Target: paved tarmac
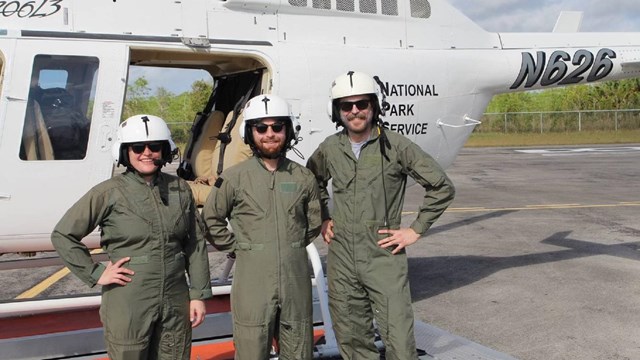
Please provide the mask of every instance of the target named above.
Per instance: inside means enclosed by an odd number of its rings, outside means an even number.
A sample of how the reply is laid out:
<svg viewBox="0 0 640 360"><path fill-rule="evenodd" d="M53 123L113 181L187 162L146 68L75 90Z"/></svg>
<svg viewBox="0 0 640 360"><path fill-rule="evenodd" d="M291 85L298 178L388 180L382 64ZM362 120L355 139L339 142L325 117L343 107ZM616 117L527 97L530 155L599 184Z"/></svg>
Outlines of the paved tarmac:
<svg viewBox="0 0 640 360"><path fill-rule="evenodd" d="M416 316L425 322L520 359L640 359L640 214L640 146L605 146L562 148L550 152L539 149L497 149L465 148L447 172L457 187L457 197L451 207L422 239L409 249L412 292ZM421 189L414 186L408 189L405 210L412 211L420 201ZM404 218L408 225L414 217L408 213Z"/></svg>
<svg viewBox="0 0 640 360"><path fill-rule="evenodd" d="M452 206L422 239L408 250L414 310L417 318L459 336L520 359L640 359L640 265L640 145L600 146L550 149L464 148L447 172L457 187L457 196ZM0 271L0 300L10 299L29 289L60 268L53 266L39 269ZM43 297L92 292L72 276L66 276L34 296ZM414 185L407 189L404 224L409 226L423 195L422 189ZM223 267L223 254L211 253L213 274L220 274ZM327 253L324 245L317 239L321 255ZM4 254L0 261L17 258L12 254Z"/></svg>

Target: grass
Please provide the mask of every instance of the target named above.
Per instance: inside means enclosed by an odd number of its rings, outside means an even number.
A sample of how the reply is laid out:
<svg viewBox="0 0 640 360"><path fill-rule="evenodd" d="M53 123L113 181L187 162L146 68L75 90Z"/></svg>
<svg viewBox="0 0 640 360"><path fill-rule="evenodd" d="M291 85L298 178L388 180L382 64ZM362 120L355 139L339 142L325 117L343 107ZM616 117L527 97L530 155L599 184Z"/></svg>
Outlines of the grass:
<svg viewBox="0 0 640 360"><path fill-rule="evenodd" d="M633 130L605 131L592 131L553 133L472 133L465 146L468 147L495 147L528 146L563 145L605 144L617 144L640 143L640 129Z"/></svg>
<svg viewBox="0 0 640 360"><path fill-rule="evenodd" d="M607 144L640 144L640 129L633 130L605 131L585 131L579 132L545 133L544 134L536 133L473 133L465 144L465 147L504 147L527 146L566 145ZM184 143L177 143L184 157L186 144Z"/></svg>

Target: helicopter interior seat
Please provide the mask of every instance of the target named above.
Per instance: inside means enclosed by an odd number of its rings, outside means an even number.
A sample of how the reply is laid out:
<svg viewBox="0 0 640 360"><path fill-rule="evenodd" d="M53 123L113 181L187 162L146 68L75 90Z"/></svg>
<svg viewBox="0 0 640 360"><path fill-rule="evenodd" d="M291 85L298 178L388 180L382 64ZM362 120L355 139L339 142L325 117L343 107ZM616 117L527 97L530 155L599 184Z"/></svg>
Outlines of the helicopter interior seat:
<svg viewBox="0 0 640 360"><path fill-rule="evenodd" d="M22 138L22 149L21 158L24 160L51 160L55 159L54 152L50 137L43 116L40 105L35 99L31 99L28 103L26 113L25 123Z"/></svg>
<svg viewBox="0 0 640 360"><path fill-rule="evenodd" d="M76 99L73 94L66 89L61 87L40 89L37 93L35 98L39 103L42 116L48 132L56 159L69 160L79 160L84 158L86 154L88 144L90 127L90 121L80 109L77 105Z"/></svg>
<svg viewBox="0 0 640 360"><path fill-rule="evenodd" d="M224 156L223 170L224 170L245 160L252 156L252 152L249 146L243 142L239 134L239 129L242 125L243 119L242 113L239 114L232 129L229 129L232 119L234 115L234 111L230 111L226 118L224 132L228 132L231 136L231 142L226 146ZM220 152L220 148L219 146L214 150L213 159L215 166L212 166L212 172L214 175L217 169Z"/></svg>
<svg viewBox="0 0 640 360"><path fill-rule="evenodd" d="M221 131L225 121L224 113L220 111L213 111L203 125L202 132L196 141L193 146L193 153L191 161L194 174L196 178L209 178L213 173L213 154L218 145L218 136Z"/></svg>
<svg viewBox="0 0 640 360"><path fill-rule="evenodd" d="M250 148L240 138L238 130L242 123L242 114L239 115L233 128L229 129L234 113L233 111L229 112L225 120L223 112L218 111L214 111L205 122L202 133L193 145L193 154L191 158L191 164L196 179L189 182L197 206L203 206L214 182L217 177L217 172L220 155L220 148L218 139L218 135L222 132L228 132L231 136L231 142L227 144L224 154L223 170L228 168L246 159L252 155Z"/></svg>

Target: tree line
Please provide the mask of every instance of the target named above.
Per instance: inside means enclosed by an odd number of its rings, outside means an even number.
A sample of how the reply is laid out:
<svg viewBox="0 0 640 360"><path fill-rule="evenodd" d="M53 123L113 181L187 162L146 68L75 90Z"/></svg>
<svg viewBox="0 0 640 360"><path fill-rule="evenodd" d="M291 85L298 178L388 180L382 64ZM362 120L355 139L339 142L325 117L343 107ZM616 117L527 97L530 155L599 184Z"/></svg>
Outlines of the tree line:
<svg viewBox="0 0 640 360"><path fill-rule="evenodd" d="M188 141L192 122L198 112L203 110L208 100L213 88L213 83L205 80L198 80L191 84L191 90L180 94L175 94L162 87L157 88L153 93L146 78L140 77L131 84L127 86L127 90L122 119L138 114L152 114L160 117L168 123L171 129L173 140L178 144L184 144Z"/></svg>
<svg viewBox="0 0 640 360"><path fill-rule="evenodd" d="M540 111L548 112L553 111L603 110L640 109L640 79L626 79L618 81L611 81L595 84L581 85L545 90L502 94L495 96L488 106L486 112L491 113L523 112Z"/></svg>
<svg viewBox="0 0 640 360"><path fill-rule="evenodd" d="M537 91L510 93L495 96L490 103L482 120L482 124L475 128L475 132L523 133L593 131L608 131L631 130L640 128L640 116L638 111L625 112L613 110L640 109L640 79L627 79L623 80Z"/></svg>

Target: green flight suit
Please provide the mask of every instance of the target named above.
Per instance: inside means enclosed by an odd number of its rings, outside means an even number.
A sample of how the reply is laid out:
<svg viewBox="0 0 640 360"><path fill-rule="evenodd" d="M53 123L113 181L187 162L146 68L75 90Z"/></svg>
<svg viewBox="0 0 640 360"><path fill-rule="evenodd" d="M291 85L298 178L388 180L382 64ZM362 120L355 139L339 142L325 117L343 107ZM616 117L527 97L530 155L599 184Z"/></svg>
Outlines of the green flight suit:
<svg viewBox="0 0 640 360"><path fill-rule="evenodd" d="M208 229L207 238L218 250L236 253L236 259L231 296L234 327L235 360L267 360L274 336L279 338L280 360L297 360L312 359L313 337L311 279L306 247L318 235L321 224L318 188L312 173L304 167L286 158L281 158L276 171L271 172L266 169L261 159L253 157L226 170L216 182L201 213ZM228 220L234 232L227 229Z"/></svg>
<svg viewBox="0 0 640 360"><path fill-rule="evenodd" d="M320 187L323 220L333 219L335 236L330 244L327 262L327 273L329 293L329 307L342 357L347 360L354 359L380 359L374 343L374 318L386 349L386 359L408 360L417 358L413 328L413 315L408 277L408 268L405 249L393 256L391 248L383 249L376 242L388 236L376 233L383 227L386 210L390 229L400 229L407 176L411 176L417 183L424 187L426 194L415 221L409 226L418 234L424 234L454 199L454 186L436 161L407 138L389 130L384 130L391 145L386 151L387 159L382 160L378 130L374 127L371 139L362 146L359 159L355 157L347 133L343 131L328 137L311 156L307 165L315 174ZM329 215L327 186L331 178L333 193L333 211Z"/></svg>
<svg viewBox="0 0 640 360"><path fill-rule="evenodd" d="M134 271L131 282L124 286L114 284L102 286L102 299L100 311L108 351L110 359L189 359L191 348L191 331L189 301L197 299L203 300L212 296L206 243L199 228L195 206L188 184L180 178L159 172L150 187L136 172L128 172L98 184L71 207L56 226L52 234L53 245L68 268L84 282L93 288L105 269L103 264L93 262L87 248L81 241L99 225L101 230L101 246L113 263L124 257L132 257L124 266ZM188 284L185 270L190 278Z"/></svg>

